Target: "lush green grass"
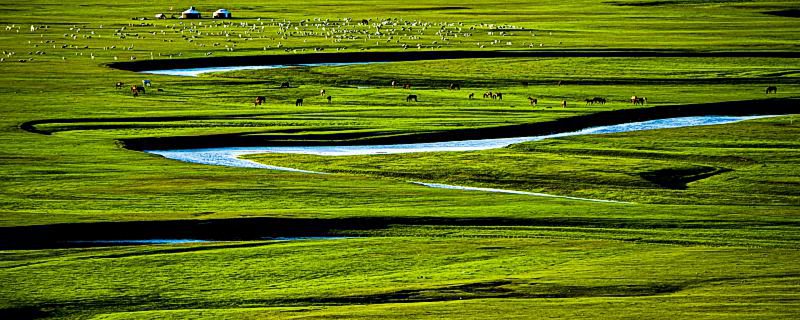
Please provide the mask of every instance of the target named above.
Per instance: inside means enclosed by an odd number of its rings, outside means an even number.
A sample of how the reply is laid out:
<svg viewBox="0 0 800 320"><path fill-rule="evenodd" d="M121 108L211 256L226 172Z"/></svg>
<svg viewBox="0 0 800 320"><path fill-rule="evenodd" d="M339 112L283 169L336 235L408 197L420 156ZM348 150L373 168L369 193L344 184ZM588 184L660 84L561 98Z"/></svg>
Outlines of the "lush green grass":
<svg viewBox="0 0 800 320"><path fill-rule="evenodd" d="M156 59L289 53L377 50L424 50L573 49L645 49L797 51L800 20L763 13L797 7L793 1L675 1L641 2L555 1L477 2L315 1L302 5L287 1L202 3L204 13L226 6L239 18L226 26L206 19L191 28L191 21L130 19L184 9L193 3L34 2L1 4L0 49L6 52L0 65L0 227L80 222L271 217L331 218L360 217L514 218L520 225L397 225L377 230L339 230L338 234L365 238L283 243L260 242L47 250L0 251L0 315L41 315L59 318L506 318L567 317L598 318L788 318L798 313L798 124L796 115L730 125L559 139L482 152L335 158L272 155L256 157L266 163L339 172L333 175L312 175L185 164L119 147L117 139L243 133L309 141L311 135L353 133L382 136L540 122L603 111L633 108L626 100L634 94L647 96L651 106L762 99L766 85L778 85L780 97L799 97L798 58L640 58L486 59L397 63L239 72L191 78L147 75L110 69L102 64L131 59ZM410 179L507 188L636 202L632 204L608 204L515 195L430 189L406 183ZM163 91L136 98L112 86L119 80L134 85L146 77ZM35 127L52 135L29 133L18 127L29 120L115 117L119 120L53 121ZM604 106L585 106L582 100L598 95L612 100ZM503 102L479 98L488 89L505 93ZM386 88L393 79L414 84L412 90ZM184 120L144 121L144 117L182 116ZM397 17L376 36L375 22ZM330 106L317 93L323 87L335 98ZM256 95L268 96L266 107L252 107ZM325 36L318 18L331 20L325 31L345 32ZM276 85L289 79L297 87L280 91ZM417 105L404 102L409 92L421 96ZM527 96L540 98L538 108L528 107ZM463 84L460 91L445 90L451 81ZM284 19L291 22L289 34L280 34ZM301 109L291 103L300 96L307 100ZM556 106L565 98L571 105L565 110ZM372 19L370 26L358 25L360 19ZM479 99L465 99L473 91Z"/></svg>

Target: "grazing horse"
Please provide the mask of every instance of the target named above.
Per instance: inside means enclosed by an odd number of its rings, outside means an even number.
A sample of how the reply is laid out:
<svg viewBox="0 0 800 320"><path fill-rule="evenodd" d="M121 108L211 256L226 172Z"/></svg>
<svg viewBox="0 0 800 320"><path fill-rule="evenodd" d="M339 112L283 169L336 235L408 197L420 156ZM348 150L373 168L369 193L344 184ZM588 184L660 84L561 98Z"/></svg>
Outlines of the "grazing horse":
<svg viewBox="0 0 800 320"><path fill-rule="evenodd" d="M643 105L645 104L647 100L646 97L638 97L634 96L633 98L632 96L632 103L635 105Z"/></svg>
<svg viewBox="0 0 800 320"><path fill-rule="evenodd" d="M326 95L326 91L325 89L321 89L320 92L320 96L324 96Z"/></svg>
<svg viewBox="0 0 800 320"><path fill-rule="evenodd" d="M538 104L538 99L530 97L526 98L529 100L530 104L530 105L535 106Z"/></svg>
<svg viewBox="0 0 800 320"><path fill-rule="evenodd" d="M121 82L116 82L116 89L120 89L124 87L125 85L125 83Z"/></svg>
<svg viewBox="0 0 800 320"><path fill-rule="evenodd" d="M595 97L591 100L593 100L593 103L598 103L603 105L605 104L607 100L605 98L599 97Z"/></svg>
<svg viewBox="0 0 800 320"><path fill-rule="evenodd" d="M472 100L474 97L474 93L470 93L468 96L468 99Z"/></svg>
<svg viewBox="0 0 800 320"><path fill-rule="evenodd" d="M396 80L392 80L391 83L391 85L393 88L397 86L397 82Z"/></svg>
<svg viewBox="0 0 800 320"><path fill-rule="evenodd" d="M132 86L131 87L131 92L134 96L138 96L141 92L141 94L145 94L145 88L142 86L138 86L134 85Z"/></svg>
<svg viewBox="0 0 800 320"><path fill-rule="evenodd" d="M566 100L562 100L561 104L562 108L566 108L567 106L567 102Z"/></svg>
<svg viewBox="0 0 800 320"><path fill-rule="evenodd" d="M483 95L484 100L485 99L488 98L493 97L493 94L490 90L489 92L485 92Z"/></svg>
<svg viewBox="0 0 800 320"><path fill-rule="evenodd" d="M303 99L301 98L297 99L296 100L296 106L303 106Z"/></svg>
<svg viewBox="0 0 800 320"><path fill-rule="evenodd" d="M290 83L288 82L285 82L281 83L280 89L281 88L288 88L290 87Z"/></svg>
<svg viewBox="0 0 800 320"><path fill-rule="evenodd" d="M332 96L328 95L326 99L327 99L328 103L330 104L332 100Z"/></svg>
<svg viewBox="0 0 800 320"><path fill-rule="evenodd" d="M150 87L151 85L151 80L144 79L146 80L142 80L143 87L144 86Z"/></svg>
<svg viewBox="0 0 800 320"><path fill-rule="evenodd" d="M452 90L460 90L460 85L456 83L452 83L449 85L449 89Z"/></svg>
<svg viewBox="0 0 800 320"><path fill-rule="evenodd" d="M495 98L501 100L503 99L503 94L499 92L497 92L493 97L494 100Z"/></svg>
<svg viewBox="0 0 800 320"><path fill-rule="evenodd" d="M592 99L585 99L586 105L593 104L594 104L595 101Z"/></svg>
<svg viewBox="0 0 800 320"><path fill-rule="evenodd" d="M411 84L409 83L407 83L403 85L403 89L411 89Z"/></svg>
<svg viewBox="0 0 800 320"><path fill-rule="evenodd" d="M409 102L413 100L414 102L418 102L418 98L417 95L408 95L406 99L407 102Z"/></svg>
<svg viewBox="0 0 800 320"><path fill-rule="evenodd" d="M777 94L777 92L778 88L775 86L768 86L766 89L766 94L773 93Z"/></svg>
<svg viewBox="0 0 800 320"><path fill-rule="evenodd" d="M257 96L254 102L254 106L262 105L265 101L267 99L263 96Z"/></svg>

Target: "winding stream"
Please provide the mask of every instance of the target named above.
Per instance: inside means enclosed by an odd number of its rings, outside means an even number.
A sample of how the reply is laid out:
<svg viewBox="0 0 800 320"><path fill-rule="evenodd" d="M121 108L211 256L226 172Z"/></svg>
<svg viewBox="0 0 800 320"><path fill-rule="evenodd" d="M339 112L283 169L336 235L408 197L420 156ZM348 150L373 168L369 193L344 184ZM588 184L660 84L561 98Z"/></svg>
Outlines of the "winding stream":
<svg viewBox="0 0 800 320"><path fill-rule="evenodd" d="M184 162L222 166L248 168L257 168L315 174L326 174L322 172L311 171L282 166L268 165L240 158L246 155L270 153L289 154L301 154L323 156L347 156L393 154L425 152L460 152L485 150L506 147L513 144L563 137L585 135L617 133L650 130L724 124L773 116L698 116L690 117L670 118L589 128L573 132L558 133L549 135L506 138L406 144L374 145L324 146L229 147L219 148L164 150L145 150L145 152ZM413 183L434 188L502 193L570 199L574 200L608 202L616 201L561 196L512 190L458 186L411 181Z"/></svg>
<svg viewBox="0 0 800 320"><path fill-rule="evenodd" d="M313 63L291 64L260 65L244 66L214 67L189 68L183 69L146 70L141 72L143 73L178 76L196 77L201 74L219 72L224 72L244 70L251 70L272 69L296 67L309 67L332 66L340 66L364 64L368 64L381 63L379 62L345 62L343 63Z"/></svg>

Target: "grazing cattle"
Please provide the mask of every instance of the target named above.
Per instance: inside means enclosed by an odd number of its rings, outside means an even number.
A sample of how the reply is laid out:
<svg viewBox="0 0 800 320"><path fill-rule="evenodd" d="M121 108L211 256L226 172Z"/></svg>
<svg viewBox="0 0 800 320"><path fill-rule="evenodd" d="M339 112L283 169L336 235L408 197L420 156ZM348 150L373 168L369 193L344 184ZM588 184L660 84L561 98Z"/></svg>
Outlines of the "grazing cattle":
<svg viewBox="0 0 800 320"><path fill-rule="evenodd" d="M406 101L409 102L413 100L414 102L418 102L418 98L417 95L408 95Z"/></svg>
<svg viewBox="0 0 800 320"><path fill-rule="evenodd" d="M121 82L116 82L116 89L120 89L124 87L125 85L125 83Z"/></svg>
<svg viewBox="0 0 800 320"><path fill-rule="evenodd" d="M452 83L449 85L449 89L452 90L460 90L460 85L456 83Z"/></svg>
<svg viewBox="0 0 800 320"><path fill-rule="evenodd" d="M777 94L777 90L778 90L776 86L770 86L766 88L766 94L773 93Z"/></svg>
<svg viewBox="0 0 800 320"><path fill-rule="evenodd" d="M263 96L259 96L255 98L254 106L262 105L265 101L267 99Z"/></svg>
<svg viewBox="0 0 800 320"><path fill-rule="evenodd" d="M326 99L327 99L328 103L330 104L332 100L332 96L328 95Z"/></svg>
<svg viewBox="0 0 800 320"><path fill-rule="evenodd" d="M411 89L411 84L407 83L403 85L403 89Z"/></svg>
<svg viewBox="0 0 800 320"><path fill-rule="evenodd" d="M594 101L591 103L598 103L604 105L606 103L606 99L601 97L595 97L591 100Z"/></svg>
<svg viewBox="0 0 800 320"><path fill-rule="evenodd" d="M285 82L281 83L280 89L281 88L290 88L290 83L288 82Z"/></svg>
<svg viewBox="0 0 800 320"><path fill-rule="evenodd" d="M474 97L474 93L470 93L468 96L468 99L472 100Z"/></svg>
<svg viewBox="0 0 800 320"><path fill-rule="evenodd" d="M296 106L303 106L303 100L301 97L300 99L296 99Z"/></svg>
<svg viewBox="0 0 800 320"><path fill-rule="evenodd" d="M562 100L561 104L562 108L566 108L567 106L567 102L566 100Z"/></svg>
<svg viewBox="0 0 800 320"><path fill-rule="evenodd" d="M325 89L321 89L320 92L320 96L324 96L326 95L326 91Z"/></svg>
<svg viewBox="0 0 800 320"><path fill-rule="evenodd" d="M538 99L530 97L526 98L529 100L530 104L530 105L535 106L538 104Z"/></svg>
<svg viewBox="0 0 800 320"><path fill-rule="evenodd" d="M151 85L151 80L142 80L143 87L144 86L150 87Z"/></svg>

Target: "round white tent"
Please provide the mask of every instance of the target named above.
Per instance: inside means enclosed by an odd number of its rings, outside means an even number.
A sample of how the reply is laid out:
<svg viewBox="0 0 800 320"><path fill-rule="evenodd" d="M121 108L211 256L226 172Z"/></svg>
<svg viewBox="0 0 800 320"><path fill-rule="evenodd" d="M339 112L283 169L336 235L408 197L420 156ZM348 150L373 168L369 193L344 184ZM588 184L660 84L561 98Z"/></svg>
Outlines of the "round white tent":
<svg viewBox="0 0 800 320"><path fill-rule="evenodd" d="M194 6L193 6L181 13L181 18L186 19L197 19L201 18L201 16L200 12L196 10Z"/></svg>
<svg viewBox="0 0 800 320"><path fill-rule="evenodd" d="M219 9L213 13L213 18L223 19L224 18L232 18L232 17L231 13L228 10L224 9Z"/></svg>

